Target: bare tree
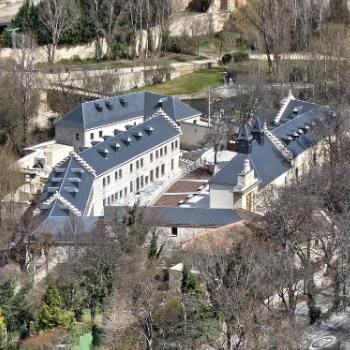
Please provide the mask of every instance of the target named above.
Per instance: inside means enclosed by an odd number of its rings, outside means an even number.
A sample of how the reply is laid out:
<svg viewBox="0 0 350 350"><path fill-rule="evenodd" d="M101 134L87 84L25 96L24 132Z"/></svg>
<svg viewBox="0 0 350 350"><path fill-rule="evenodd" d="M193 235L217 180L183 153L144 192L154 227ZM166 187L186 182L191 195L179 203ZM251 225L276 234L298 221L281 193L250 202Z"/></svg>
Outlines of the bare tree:
<svg viewBox="0 0 350 350"><path fill-rule="evenodd" d="M78 19L79 13L79 9L77 5L75 0L45 0L40 3L39 10L39 16L47 32L47 40L49 40L50 44L48 44L48 63L54 63L55 59L57 45L64 34L71 30L76 23Z"/></svg>

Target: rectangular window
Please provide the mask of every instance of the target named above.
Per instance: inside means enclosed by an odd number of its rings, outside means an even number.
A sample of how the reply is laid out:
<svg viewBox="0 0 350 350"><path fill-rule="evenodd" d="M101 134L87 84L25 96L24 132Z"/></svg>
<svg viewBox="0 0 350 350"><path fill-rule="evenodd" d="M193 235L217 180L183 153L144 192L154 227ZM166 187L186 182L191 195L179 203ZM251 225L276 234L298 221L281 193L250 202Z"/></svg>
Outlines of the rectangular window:
<svg viewBox="0 0 350 350"><path fill-rule="evenodd" d="M140 164L141 162L141 167L145 166L144 165L143 157L142 159L141 157Z"/></svg>
<svg viewBox="0 0 350 350"><path fill-rule="evenodd" d="M108 204L109 206L110 204L110 198L109 196L107 200Z"/></svg>
<svg viewBox="0 0 350 350"><path fill-rule="evenodd" d="M107 185L110 185L110 176L107 176Z"/></svg>
<svg viewBox="0 0 350 350"><path fill-rule="evenodd" d="M162 164L161 167L161 175L163 176L165 173L165 164Z"/></svg>
<svg viewBox="0 0 350 350"><path fill-rule="evenodd" d="M176 237L178 234L178 228L176 227L172 227L171 229L171 233L173 237Z"/></svg>
<svg viewBox="0 0 350 350"><path fill-rule="evenodd" d="M119 196L121 200L123 196L123 191L121 190L120 189Z"/></svg>
<svg viewBox="0 0 350 350"><path fill-rule="evenodd" d="M163 148L160 148L160 157L164 156L163 155Z"/></svg>
<svg viewBox="0 0 350 350"><path fill-rule="evenodd" d="M153 182L154 178L153 177L153 170L151 170L150 173L150 182Z"/></svg>
<svg viewBox="0 0 350 350"><path fill-rule="evenodd" d="M118 171L115 171L115 181L119 180L118 179Z"/></svg>
<svg viewBox="0 0 350 350"><path fill-rule="evenodd" d="M159 167L157 167L156 170L156 178L159 178Z"/></svg>
<svg viewBox="0 0 350 350"><path fill-rule="evenodd" d="M134 192L133 191L133 181L130 181L130 193Z"/></svg>
<svg viewBox="0 0 350 350"><path fill-rule="evenodd" d="M119 172L119 177L121 180L122 176L122 169L120 169Z"/></svg>
<svg viewBox="0 0 350 350"><path fill-rule="evenodd" d="M90 136L90 140L94 140L94 133L91 133Z"/></svg>
<svg viewBox="0 0 350 350"><path fill-rule="evenodd" d="M141 184L140 185L142 189L144 186L144 178L142 175L140 179L142 180L140 180Z"/></svg>
<svg viewBox="0 0 350 350"><path fill-rule="evenodd" d="M156 159L160 158L159 157L159 152L160 151L156 150Z"/></svg>
<svg viewBox="0 0 350 350"><path fill-rule="evenodd" d="M164 150L165 156L167 153L167 145L166 147L165 145Z"/></svg>
<svg viewBox="0 0 350 350"><path fill-rule="evenodd" d="M134 172L133 171L133 164L131 162L130 167L130 173Z"/></svg>
<svg viewBox="0 0 350 350"><path fill-rule="evenodd" d="M139 178L136 178L136 191L139 191L140 185L140 183Z"/></svg>
<svg viewBox="0 0 350 350"><path fill-rule="evenodd" d="M106 199L103 199L103 206L106 206Z"/></svg>
<svg viewBox="0 0 350 350"><path fill-rule="evenodd" d="M118 199L118 193L119 192L115 193L115 195L114 196L116 202Z"/></svg>
<svg viewBox="0 0 350 350"><path fill-rule="evenodd" d="M106 180L107 179L103 178L103 187L107 186L106 185Z"/></svg>
<svg viewBox="0 0 350 350"><path fill-rule="evenodd" d="M103 136L103 131L99 131L99 137L102 138Z"/></svg>
<svg viewBox="0 0 350 350"><path fill-rule="evenodd" d="M111 197L111 201L113 204L114 200L114 194L112 194Z"/></svg>
<svg viewBox="0 0 350 350"><path fill-rule="evenodd" d="M145 185L148 185L148 181L149 177L147 175L145 178Z"/></svg>
<svg viewBox="0 0 350 350"><path fill-rule="evenodd" d="M125 187L124 190L124 196L127 196L127 187Z"/></svg>
<svg viewBox="0 0 350 350"><path fill-rule="evenodd" d="M176 139L175 144L175 149L179 148L178 147L178 141Z"/></svg>
<svg viewBox="0 0 350 350"><path fill-rule="evenodd" d="M173 172L174 168L174 159L171 159L171 169Z"/></svg>
<svg viewBox="0 0 350 350"><path fill-rule="evenodd" d="M153 153L150 153L150 162L153 162Z"/></svg>
<svg viewBox="0 0 350 350"><path fill-rule="evenodd" d="M139 169L139 161L137 159L136 164L136 169Z"/></svg>
<svg viewBox="0 0 350 350"><path fill-rule="evenodd" d="M174 142L171 142L171 149L173 152L174 148Z"/></svg>
<svg viewBox="0 0 350 350"><path fill-rule="evenodd" d="M79 133L76 133L76 140L79 140Z"/></svg>

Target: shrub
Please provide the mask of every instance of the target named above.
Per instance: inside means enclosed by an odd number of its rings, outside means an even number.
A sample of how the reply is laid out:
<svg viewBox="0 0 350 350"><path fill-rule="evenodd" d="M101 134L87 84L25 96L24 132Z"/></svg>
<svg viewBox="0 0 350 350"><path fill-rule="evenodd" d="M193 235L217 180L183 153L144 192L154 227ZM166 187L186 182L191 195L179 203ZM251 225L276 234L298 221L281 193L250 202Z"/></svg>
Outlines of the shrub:
<svg viewBox="0 0 350 350"><path fill-rule="evenodd" d="M194 55L196 51L197 45L194 39L189 36L186 34L181 34L183 35L170 37L169 40L168 51L176 53Z"/></svg>
<svg viewBox="0 0 350 350"><path fill-rule="evenodd" d="M2 348L4 344L5 338L5 331L6 327L5 323L4 318L2 315L2 309L0 305L0 348Z"/></svg>
<svg viewBox="0 0 350 350"><path fill-rule="evenodd" d="M224 55L223 55L222 59L222 63L225 65L231 62L232 60L232 55L230 54L226 54Z"/></svg>
<svg viewBox="0 0 350 350"><path fill-rule="evenodd" d="M239 51L238 51L233 53L233 61L236 62L241 62L248 61L249 59L249 55L247 52Z"/></svg>
<svg viewBox="0 0 350 350"><path fill-rule="evenodd" d="M74 55L72 58L73 63L81 63L83 62L82 58L78 55Z"/></svg>

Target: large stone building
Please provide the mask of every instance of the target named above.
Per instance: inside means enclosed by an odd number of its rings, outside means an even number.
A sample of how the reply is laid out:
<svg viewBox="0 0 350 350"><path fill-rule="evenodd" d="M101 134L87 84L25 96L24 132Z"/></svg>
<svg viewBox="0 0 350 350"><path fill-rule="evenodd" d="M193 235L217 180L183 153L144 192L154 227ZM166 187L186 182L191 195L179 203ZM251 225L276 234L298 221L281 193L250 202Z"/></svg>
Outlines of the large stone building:
<svg viewBox="0 0 350 350"><path fill-rule="evenodd" d="M121 131L123 131L133 126L138 125L154 115L160 110L177 123L181 121L192 122L200 119L201 113L182 102L175 96L168 96L144 91L82 103L62 118L55 124L56 142L67 145L74 146L76 150L82 147L89 147Z"/></svg>
<svg viewBox="0 0 350 350"><path fill-rule="evenodd" d="M179 167L180 129L174 121L165 114L160 113L146 121L130 128L126 131L118 132L115 136L105 137L104 141L96 144L77 153L74 152L55 167L48 179L39 201L38 209L42 212L43 216L68 216L72 214L79 216L99 216L104 214L104 205L130 204L137 200L137 194L146 186L161 178L168 176L177 172Z"/></svg>
<svg viewBox="0 0 350 350"><path fill-rule="evenodd" d="M254 211L258 209L257 194L268 185L285 185L289 180L301 177L304 171L309 170L320 158L320 147L321 136L314 128L328 117L334 118L335 114L329 107L298 100L291 95L283 101L281 109L277 114L271 126L262 126L260 120L256 119L251 129L244 127L238 139L238 154L210 179L210 207L231 209L240 208Z"/></svg>

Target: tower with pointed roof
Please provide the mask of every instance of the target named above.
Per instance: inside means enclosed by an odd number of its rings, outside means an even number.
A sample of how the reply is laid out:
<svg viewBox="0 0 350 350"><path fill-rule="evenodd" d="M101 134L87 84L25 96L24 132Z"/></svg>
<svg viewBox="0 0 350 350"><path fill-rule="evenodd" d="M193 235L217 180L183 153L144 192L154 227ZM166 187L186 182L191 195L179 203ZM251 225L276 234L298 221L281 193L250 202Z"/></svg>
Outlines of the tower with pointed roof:
<svg viewBox="0 0 350 350"><path fill-rule="evenodd" d="M262 145L264 142L264 130L263 126L259 117L257 117L254 121L252 126L251 131L252 136L258 143Z"/></svg>
<svg viewBox="0 0 350 350"><path fill-rule="evenodd" d="M252 142L253 138L246 124L245 124L242 129L240 134L238 138L238 152L241 153L247 153L245 154L251 153L252 149Z"/></svg>

